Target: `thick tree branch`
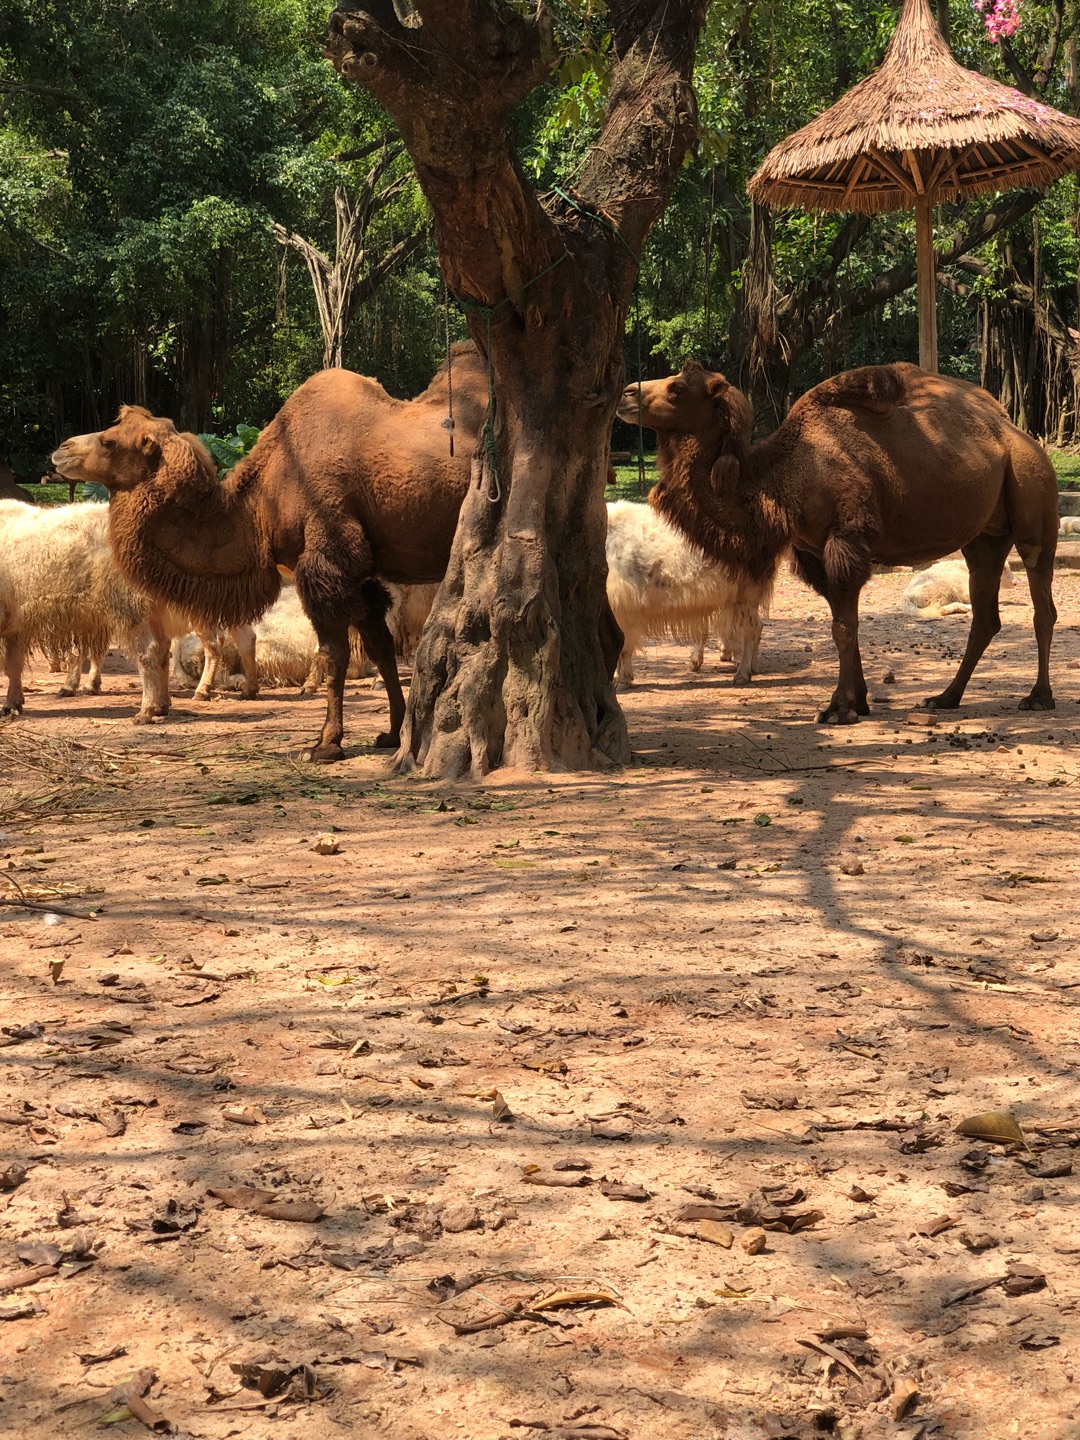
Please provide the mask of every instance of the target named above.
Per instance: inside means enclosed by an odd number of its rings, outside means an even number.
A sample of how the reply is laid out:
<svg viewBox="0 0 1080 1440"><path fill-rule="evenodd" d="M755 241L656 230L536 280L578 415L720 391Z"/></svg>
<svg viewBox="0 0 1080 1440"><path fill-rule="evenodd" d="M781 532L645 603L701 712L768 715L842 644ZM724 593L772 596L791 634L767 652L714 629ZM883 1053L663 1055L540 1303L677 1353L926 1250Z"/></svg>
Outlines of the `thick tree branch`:
<svg viewBox="0 0 1080 1440"><path fill-rule="evenodd" d="M647 234L668 201L676 172L696 134L696 107L692 87L688 80L687 54L692 55L707 7L707 0L685 0L680 4L641 0L613 0L609 7L613 30L613 58L608 105L600 137L586 161L578 187L588 202L611 218L630 247L639 253Z"/></svg>
<svg viewBox="0 0 1080 1440"><path fill-rule="evenodd" d="M947 247L938 250L936 260L939 269L954 264L964 255L1014 223L1035 208L1043 196L1036 192L1025 191L1015 194L1007 200L985 212ZM915 261L911 260L898 265L849 296L830 320L836 323L867 314L914 285L916 277Z"/></svg>

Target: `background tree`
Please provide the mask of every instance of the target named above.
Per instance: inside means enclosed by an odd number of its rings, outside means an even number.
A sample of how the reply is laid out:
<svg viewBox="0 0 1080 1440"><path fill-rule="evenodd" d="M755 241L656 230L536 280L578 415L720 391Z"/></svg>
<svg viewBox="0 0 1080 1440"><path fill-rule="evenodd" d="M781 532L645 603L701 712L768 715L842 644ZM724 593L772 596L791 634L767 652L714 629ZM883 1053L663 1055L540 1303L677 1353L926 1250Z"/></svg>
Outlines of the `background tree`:
<svg viewBox="0 0 1080 1440"><path fill-rule="evenodd" d="M336 190L358 195L386 134L386 119L363 86L343 86L319 55L326 34L326 0L89 0L52 6L16 0L0 24L0 451L23 477L39 475L56 440L106 420L120 401L139 398L185 422L224 431L267 421L286 394L323 363L325 339L304 259L273 241L273 221L335 262ZM899 11L895 0L713 0L697 51L698 137L677 174L672 199L644 245L636 293L645 374L664 374L692 353L753 382L763 424L821 376L849 365L917 355L910 217L751 216L744 185L769 147L878 65ZM1077 182L1068 178L1043 197L1022 195L939 212L941 366L999 391L1016 419L1063 445L1076 442ZM510 123L522 170L541 193L576 177L601 129L613 73L611 21L604 0L553 0L557 62L551 75L515 106ZM444 353L447 318L454 336L467 333L457 307L444 311L442 275L426 237L354 306L341 358L402 396L419 392ZM1078 0L1023 0L1020 29L996 44L969 0L936 0L959 62L1028 88L1074 114L1078 101ZM431 223L405 153L398 154L380 184L406 182L370 223L364 247L377 258ZM635 445L636 433L616 424L616 448ZM631 334L626 359L636 374L638 339Z"/></svg>
<svg viewBox="0 0 1080 1440"><path fill-rule="evenodd" d="M598 139L585 155L572 186L539 198L509 133L513 108L550 77L556 63L555 16L543 3L528 17L503 0L415 0L414 6L371 1L333 14L330 53L341 73L365 85L397 124L433 213L436 241L447 286L468 305L472 335L492 366L493 409L478 449L447 572L417 655L400 755L436 775L483 774L495 766L579 768L628 758L628 740L611 681L618 636L601 634L605 614L604 495L612 420L623 385L623 332L641 247L665 205L696 128L691 76L706 0L611 0L608 100Z"/></svg>
<svg viewBox="0 0 1080 1440"><path fill-rule="evenodd" d="M334 189L335 237L332 258L306 238L275 221L270 231L278 242L295 250L304 260L312 283L324 344L322 368L343 367L347 335L354 310L372 296L387 276L415 253L424 238L424 228L419 223L412 233L386 243L380 251L368 244L372 222L407 188L408 176L400 175L379 188L386 172L403 151L402 145L390 145L385 136L375 161L358 192L351 195L343 185Z"/></svg>

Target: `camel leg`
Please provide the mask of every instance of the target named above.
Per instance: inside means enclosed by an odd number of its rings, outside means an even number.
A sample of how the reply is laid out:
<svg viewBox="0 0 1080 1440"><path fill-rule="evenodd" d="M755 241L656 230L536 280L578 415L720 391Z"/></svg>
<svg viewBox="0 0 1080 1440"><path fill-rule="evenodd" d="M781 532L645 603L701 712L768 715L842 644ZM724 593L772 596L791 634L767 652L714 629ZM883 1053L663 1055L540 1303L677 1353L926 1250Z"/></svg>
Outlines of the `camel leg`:
<svg viewBox="0 0 1080 1440"><path fill-rule="evenodd" d="M171 642L159 616L152 613L145 626L135 631L132 636L142 687L142 705L133 722L138 725L150 723L154 718L168 715L171 704L168 682Z"/></svg>
<svg viewBox="0 0 1080 1440"><path fill-rule="evenodd" d="M320 737L314 746L304 752L302 758L318 763L330 763L346 758L341 743L344 734L343 713L344 689L349 657L347 625L333 622L328 625L312 619L319 641L320 656L324 656L327 676L327 709Z"/></svg>
<svg viewBox="0 0 1080 1440"><path fill-rule="evenodd" d="M1036 683L1029 695L1020 702L1019 709L1046 711L1056 709L1049 674L1049 657L1057 613L1052 594L1054 566L1054 549L1042 547L1030 565L1025 547L1020 552L1025 564L1029 588L1034 608L1034 625L1038 654L1038 669Z"/></svg>
<svg viewBox="0 0 1080 1440"><path fill-rule="evenodd" d="M982 535L977 537L962 550L969 569L969 588L971 607L971 623L965 652L954 678L942 693L925 701L924 708L936 710L953 709L959 706L971 675L990 642L1000 630L999 593L1001 573L1012 542L1011 536L999 537Z"/></svg>
<svg viewBox="0 0 1080 1440"><path fill-rule="evenodd" d="M91 694L100 694L102 681L102 663L103 657L99 655L91 655L89 660L86 689Z"/></svg>
<svg viewBox="0 0 1080 1440"><path fill-rule="evenodd" d="M257 698L259 691L256 657L256 635L254 629L250 624L230 628L228 633L237 651L243 671L244 677L239 699L252 699Z"/></svg>
<svg viewBox="0 0 1080 1440"><path fill-rule="evenodd" d="M799 578L827 600L833 615L832 634L839 655L840 669L838 684L828 706L818 714L818 723L841 724L856 724L860 715L869 715L868 693L863 670L858 640L858 609L860 592L870 570L869 561L865 567L865 575L858 570L849 574L845 581L831 581L822 560L809 552L795 549L793 553L793 564Z"/></svg>
<svg viewBox="0 0 1080 1440"><path fill-rule="evenodd" d="M858 610L860 587L831 588L828 598L832 615L832 634L839 658L839 677L836 689L827 707L818 714L818 723L835 724L856 724L860 715L869 713L866 687L858 644Z"/></svg>
<svg viewBox="0 0 1080 1440"><path fill-rule="evenodd" d="M395 643L384 618L390 601L387 593L377 581L367 581L361 588L361 607L354 616L353 623L359 633L366 653L377 669L385 685L390 713L390 731L378 735L375 741L376 748L397 749L400 743L400 730L405 714L405 702L398 672Z"/></svg>
<svg viewBox="0 0 1080 1440"><path fill-rule="evenodd" d="M619 656L616 670L617 680L617 689L622 692L634 686L635 676L633 658L633 652L627 648L622 651Z"/></svg>
<svg viewBox="0 0 1080 1440"><path fill-rule="evenodd" d="M4 673L8 682L7 694L0 714L5 715L20 714L24 708L25 700L22 682L22 674L27 652L20 635L8 635L4 643Z"/></svg>

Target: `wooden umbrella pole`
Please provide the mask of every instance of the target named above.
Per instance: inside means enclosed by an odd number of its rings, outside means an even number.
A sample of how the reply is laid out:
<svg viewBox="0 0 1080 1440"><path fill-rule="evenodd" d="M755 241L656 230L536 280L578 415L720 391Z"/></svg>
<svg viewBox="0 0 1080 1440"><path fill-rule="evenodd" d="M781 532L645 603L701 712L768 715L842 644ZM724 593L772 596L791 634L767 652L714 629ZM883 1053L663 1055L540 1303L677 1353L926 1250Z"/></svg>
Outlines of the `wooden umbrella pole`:
<svg viewBox="0 0 1080 1440"><path fill-rule="evenodd" d="M930 195L919 195L916 200L916 233L919 322L919 363L922 369L936 373L938 369L938 350L936 304L936 271L933 224L933 201Z"/></svg>

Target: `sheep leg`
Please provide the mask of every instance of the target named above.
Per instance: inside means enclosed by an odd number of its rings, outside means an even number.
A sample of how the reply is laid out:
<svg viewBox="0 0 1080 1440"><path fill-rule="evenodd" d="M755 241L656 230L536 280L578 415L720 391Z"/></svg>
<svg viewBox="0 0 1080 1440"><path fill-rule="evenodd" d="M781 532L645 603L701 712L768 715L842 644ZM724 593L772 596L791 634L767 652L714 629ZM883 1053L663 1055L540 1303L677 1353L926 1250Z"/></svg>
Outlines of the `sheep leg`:
<svg viewBox="0 0 1080 1440"><path fill-rule="evenodd" d="M216 682L217 674L221 659L220 631L195 628L203 649L203 668L193 695L194 700L209 701Z"/></svg>
<svg viewBox="0 0 1080 1440"><path fill-rule="evenodd" d="M751 683L758 657L763 629L763 623L760 613L751 608L740 628L739 640L733 643L735 670L732 683L736 686L745 686Z"/></svg>
<svg viewBox="0 0 1080 1440"><path fill-rule="evenodd" d="M301 696L308 697L316 695L319 691L325 679L327 670L327 657L321 648L316 651L300 691Z"/></svg>
<svg viewBox="0 0 1080 1440"><path fill-rule="evenodd" d="M26 648L20 635L7 635L4 645L4 673L8 682L6 698L0 714L5 716L21 713L24 707L25 699L22 683L22 674L26 658Z"/></svg>
<svg viewBox="0 0 1080 1440"><path fill-rule="evenodd" d="M239 656L244 676L240 698L245 699L257 698L259 691L256 658L256 637L254 629L250 624L230 628L229 634Z"/></svg>
<svg viewBox="0 0 1080 1440"><path fill-rule="evenodd" d="M990 642L1000 631L999 593L1001 572L1012 542L1011 536L997 537L983 535L978 537L962 549L969 571L969 593L971 605L971 623L965 652L954 678L942 693L925 701L924 708L935 710L953 709L959 706L971 675ZM1042 672L1040 653L1040 677Z"/></svg>
<svg viewBox="0 0 1080 1440"><path fill-rule="evenodd" d="M625 652L625 638L623 632L605 595L599 622L599 637L606 673L610 679L619 671L621 680L622 658ZM630 682L634 678L631 665Z"/></svg>
<svg viewBox="0 0 1080 1440"><path fill-rule="evenodd" d="M1054 710L1055 706L1049 672L1049 657L1057 613L1052 594L1055 552L1042 547L1033 565L1028 563L1028 555L1021 551L1025 564L1029 588L1034 608L1034 625L1038 655L1038 669L1036 683L1029 695L1020 701L1020 710Z"/></svg>
<svg viewBox="0 0 1080 1440"><path fill-rule="evenodd" d="M80 688L84 657L81 651L76 650L69 658L71 663L65 680L58 692L59 697L66 698L77 695Z"/></svg>

